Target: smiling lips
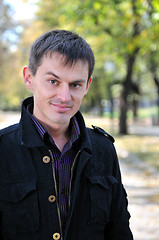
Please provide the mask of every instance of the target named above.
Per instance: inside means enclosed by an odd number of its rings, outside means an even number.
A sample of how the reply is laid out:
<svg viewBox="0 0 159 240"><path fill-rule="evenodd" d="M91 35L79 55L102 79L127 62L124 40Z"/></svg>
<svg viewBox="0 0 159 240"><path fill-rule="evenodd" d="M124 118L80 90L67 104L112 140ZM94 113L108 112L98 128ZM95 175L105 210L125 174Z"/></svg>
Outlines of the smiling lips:
<svg viewBox="0 0 159 240"><path fill-rule="evenodd" d="M63 104L55 103L51 103L52 106L55 107L58 112L60 112L64 113L68 111L72 108L72 105L70 104Z"/></svg>

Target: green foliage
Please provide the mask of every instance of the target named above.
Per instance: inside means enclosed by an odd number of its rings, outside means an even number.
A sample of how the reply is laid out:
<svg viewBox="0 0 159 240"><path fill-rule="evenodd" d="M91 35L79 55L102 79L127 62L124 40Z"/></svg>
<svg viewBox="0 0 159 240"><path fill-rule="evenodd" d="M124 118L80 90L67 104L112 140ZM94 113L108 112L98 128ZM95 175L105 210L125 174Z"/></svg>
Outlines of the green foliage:
<svg viewBox="0 0 159 240"><path fill-rule="evenodd" d="M39 19L42 20L49 29L54 28L63 28L74 31L82 35L91 45L95 53L96 63L94 74L94 82L91 87L92 94L90 91L87 99L94 104L99 105L102 98L108 98L107 90L109 85L114 83L118 83L115 88L119 89L118 85L121 85L124 80L126 73L127 56L133 54L138 47L140 50L138 61L140 66L142 63L145 56L153 45L157 46L157 39L159 27L157 20L157 14L159 14L158 7L159 6L158 1L152 1L153 11L149 2L145 0L120 0L116 1L100 0L96 1L86 0L70 0L68 1L60 0L56 3L51 0L39 0L38 3L39 8L38 15ZM133 75L138 85L141 81L136 77L143 74L142 69L136 67ZM111 72L110 69L105 67L107 63L114 63L114 67ZM116 97L119 95L119 91L113 91L118 93Z"/></svg>
<svg viewBox="0 0 159 240"><path fill-rule="evenodd" d="M158 0L97 0L60 0L56 1L50 0L36 0L38 8L36 19L26 26L22 34L18 45L18 49L14 56L10 57L7 52L7 58L4 62L5 57L3 57L3 66L1 70L4 76L1 80L0 85L0 89L1 99L5 99L6 104L16 102L29 94L26 90L22 82L22 66L27 64L28 54L29 48L32 42L43 32L55 28L65 29L74 31L83 36L90 44L95 54L96 61L95 70L93 76L93 82L87 96L87 100L84 100L84 105L88 107L99 106L102 99L109 99L112 93L114 98L118 98L123 87L123 84L128 70L127 65L129 56L133 55L137 48L139 49L135 64L133 68L132 81L140 88L139 99L146 94L153 100L156 98L155 89L149 67L150 67L149 59L153 50L153 60L158 63L159 57L159 46L158 42L159 34L159 4ZM20 60L12 61L10 68L8 72L7 64L12 57ZM9 91L8 87L3 83L8 81L13 91ZM9 20L3 25L9 27ZM1 14L1 20L4 15L6 19L6 14ZM12 18L8 11L8 19ZM132 89L128 95L134 94ZM12 70L16 68L16 73ZM153 93L151 95L150 88ZM4 3L1 0L0 4Z"/></svg>
<svg viewBox="0 0 159 240"><path fill-rule="evenodd" d="M12 94L9 96L10 93L15 87L13 83L10 79L11 74L14 70L13 66L14 58L13 54L9 51L9 46L10 42L7 36L8 36L8 31L13 29L15 26L11 18L12 10L3 0L1 0L0 3L0 54L0 70L1 74L0 83L0 108L2 108L8 105L8 99ZM12 103L14 103L15 99L12 99Z"/></svg>

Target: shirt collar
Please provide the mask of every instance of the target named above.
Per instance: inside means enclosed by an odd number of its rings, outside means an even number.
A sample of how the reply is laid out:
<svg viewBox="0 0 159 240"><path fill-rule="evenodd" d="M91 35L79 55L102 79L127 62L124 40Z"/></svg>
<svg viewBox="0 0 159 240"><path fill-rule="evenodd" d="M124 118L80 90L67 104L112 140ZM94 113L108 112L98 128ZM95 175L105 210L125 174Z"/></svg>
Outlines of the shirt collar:
<svg viewBox="0 0 159 240"><path fill-rule="evenodd" d="M30 103L27 107L27 112L28 114L31 118L39 134L43 141L44 140L47 138L48 140L48 137L51 141L52 138L48 131L46 130L36 118L33 114L33 103ZM78 122L75 116L74 115L71 119L70 124L71 132L71 136L70 141L69 141L71 145L78 139L79 139L80 135L80 130ZM50 141L53 143L55 142Z"/></svg>

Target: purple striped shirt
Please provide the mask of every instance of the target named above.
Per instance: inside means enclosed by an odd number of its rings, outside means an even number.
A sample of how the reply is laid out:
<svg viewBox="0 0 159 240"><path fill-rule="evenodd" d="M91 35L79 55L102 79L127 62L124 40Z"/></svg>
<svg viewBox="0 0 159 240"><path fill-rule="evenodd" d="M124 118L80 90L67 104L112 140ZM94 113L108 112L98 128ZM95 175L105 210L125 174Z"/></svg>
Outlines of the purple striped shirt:
<svg viewBox="0 0 159 240"><path fill-rule="evenodd" d="M56 181L57 181L59 200L58 198L59 204L60 212L63 231L64 231L66 222L67 221L68 207L68 201L70 188L71 174L71 169L73 161L77 153L78 149L78 140L80 135L80 131L79 126L77 120L75 116L72 118L70 123L71 135L70 139L65 145L62 151L62 152L59 150L50 134L49 133L39 122L32 114L33 110L33 107L31 103L27 108L28 113L33 121L42 139L45 141L47 137L47 142L51 143L51 150L53 155L55 171Z"/></svg>

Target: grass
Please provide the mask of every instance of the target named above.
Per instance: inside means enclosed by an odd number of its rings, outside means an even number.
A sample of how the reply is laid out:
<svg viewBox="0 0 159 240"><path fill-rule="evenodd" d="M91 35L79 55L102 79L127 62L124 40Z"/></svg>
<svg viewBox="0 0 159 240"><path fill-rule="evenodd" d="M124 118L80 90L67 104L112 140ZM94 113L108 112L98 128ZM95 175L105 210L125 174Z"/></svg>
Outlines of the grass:
<svg viewBox="0 0 159 240"><path fill-rule="evenodd" d="M158 114L158 110L157 106L152 106L154 107L144 108L139 108L138 112L139 118L144 118L148 117L157 116Z"/></svg>
<svg viewBox="0 0 159 240"><path fill-rule="evenodd" d="M141 119L149 117L151 118L152 116L156 116L157 118L158 112L159 111L157 107L158 106L151 106L153 107L141 108L142 107L138 108L138 118ZM130 119L134 118L133 117L133 113L132 110L128 110L127 114L127 118ZM119 118L119 111L115 110L113 114L113 118ZM110 112L106 112L105 111L104 116L110 118L111 116Z"/></svg>
<svg viewBox="0 0 159 240"><path fill-rule="evenodd" d="M85 118L86 124L89 128L92 124L98 126L104 129L114 136L116 141L114 142L118 152L118 147L126 152L134 154L134 155L142 161L154 167L158 170L159 170L159 137L155 136L147 136L133 135L129 135L121 136L117 134L118 125L118 121L117 120L112 122L110 119L103 117L97 117L85 116ZM119 157L122 159L122 156Z"/></svg>
<svg viewBox="0 0 159 240"><path fill-rule="evenodd" d="M139 159L148 164L154 167L159 170L159 137L153 136L147 136L129 135L125 135L127 136L116 137L117 147L121 147L120 148L125 150L130 153L135 154Z"/></svg>

